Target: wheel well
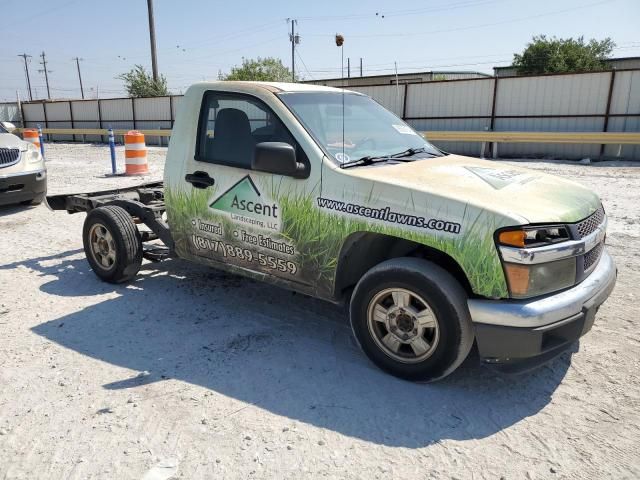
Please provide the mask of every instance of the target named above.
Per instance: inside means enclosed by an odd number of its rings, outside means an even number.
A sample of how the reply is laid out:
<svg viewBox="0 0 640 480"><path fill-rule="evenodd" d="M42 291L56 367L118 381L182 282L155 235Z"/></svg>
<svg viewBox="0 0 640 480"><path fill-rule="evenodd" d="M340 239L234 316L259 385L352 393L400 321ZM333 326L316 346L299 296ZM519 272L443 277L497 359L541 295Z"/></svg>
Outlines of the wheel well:
<svg viewBox="0 0 640 480"><path fill-rule="evenodd" d="M412 257L423 258L438 265L450 273L456 279L469 295L473 294L471 286L462 268L451 256L437 249L412 241L383 234L367 232L357 232L350 235L344 243L339 257L334 292L336 298L341 300L345 298L365 273L374 266L386 260L401 257Z"/></svg>

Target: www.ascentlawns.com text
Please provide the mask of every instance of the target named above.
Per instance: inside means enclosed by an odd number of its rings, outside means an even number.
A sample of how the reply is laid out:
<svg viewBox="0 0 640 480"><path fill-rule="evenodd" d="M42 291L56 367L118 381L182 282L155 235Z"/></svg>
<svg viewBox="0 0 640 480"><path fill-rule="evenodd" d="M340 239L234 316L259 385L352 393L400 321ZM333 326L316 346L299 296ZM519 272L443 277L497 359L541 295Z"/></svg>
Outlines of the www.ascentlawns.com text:
<svg viewBox="0 0 640 480"><path fill-rule="evenodd" d="M423 217L393 212L389 207L379 208L373 208L341 201L317 197L318 207L369 218L405 225L457 234L460 233L461 225L457 223L453 222L436 219L428 219Z"/></svg>

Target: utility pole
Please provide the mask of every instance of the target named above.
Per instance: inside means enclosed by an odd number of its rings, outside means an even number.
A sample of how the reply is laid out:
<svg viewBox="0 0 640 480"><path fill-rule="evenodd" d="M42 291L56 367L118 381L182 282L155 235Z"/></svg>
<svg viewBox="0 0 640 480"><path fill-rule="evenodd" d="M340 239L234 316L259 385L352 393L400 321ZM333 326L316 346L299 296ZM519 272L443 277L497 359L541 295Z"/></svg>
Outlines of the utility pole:
<svg viewBox="0 0 640 480"><path fill-rule="evenodd" d="M22 107L20 95L18 89L16 92L17 108L20 118L22 128L25 128L26 126L23 115L22 114Z"/></svg>
<svg viewBox="0 0 640 480"><path fill-rule="evenodd" d="M297 20L293 19L288 19L291 23L291 31L290 36L291 48L291 54L292 58L291 62L292 78L292 82L295 82L295 45L300 43L300 36L295 33L295 24L297 24Z"/></svg>
<svg viewBox="0 0 640 480"><path fill-rule="evenodd" d="M77 69L77 71L80 85L81 93L81 98L84 99L84 93L82 79L80 70L79 61L83 59L80 59L82 58L76 57L72 59L76 61Z"/></svg>
<svg viewBox="0 0 640 480"><path fill-rule="evenodd" d="M396 94L398 105L400 104L400 91L399 86L398 73L397 62L394 62L395 71L396 85Z"/></svg>
<svg viewBox="0 0 640 480"><path fill-rule="evenodd" d="M363 75L363 66L362 57L360 57L360 77L364 76Z"/></svg>
<svg viewBox="0 0 640 480"><path fill-rule="evenodd" d="M31 58L31 55L29 55L25 53L17 55L23 58L26 77L28 89L29 96L29 100L32 101L33 99L31 88L29 73L28 66L27 58Z"/></svg>
<svg viewBox="0 0 640 480"><path fill-rule="evenodd" d="M348 57L347 62L347 77L350 78L350 57Z"/></svg>
<svg viewBox="0 0 640 480"><path fill-rule="evenodd" d="M148 12L149 30L150 36L152 68L153 75L154 81L158 82L158 71L157 62L156 47L155 30L155 26L153 10L153 0L147 0Z"/></svg>
<svg viewBox="0 0 640 480"><path fill-rule="evenodd" d="M43 65L43 69L41 70L37 70L41 73L42 73L44 72L46 84L47 92L47 97L50 101L51 97L50 94L50 90L48 78L47 61L46 62L45 52L43 51L40 55L42 59L43 60L39 63Z"/></svg>

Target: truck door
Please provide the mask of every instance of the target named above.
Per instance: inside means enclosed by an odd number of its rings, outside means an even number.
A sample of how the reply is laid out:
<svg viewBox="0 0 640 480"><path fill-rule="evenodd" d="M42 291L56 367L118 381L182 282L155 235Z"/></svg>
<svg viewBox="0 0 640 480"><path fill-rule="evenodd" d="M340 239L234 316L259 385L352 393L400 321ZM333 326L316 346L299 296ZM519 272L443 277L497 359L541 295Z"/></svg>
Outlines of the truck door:
<svg viewBox="0 0 640 480"><path fill-rule="evenodd" d="M187 159L185 167L186 174L181 189L168 192L167 205L177 252L181 257L218 266L232 265L241 268L244 273L255 274L261 278L266 274L310 286L312 282L304 279L299 265L296 240L289 231L285 231L284 218L287 201L293 196L297 198L311 195L309 173L303 178L256 171L251 168L255 147L262 142L283 142L295 147L297 161L304 163L310 171L309 160L285 125L265 103L249 94L209 91L204 95L198 128L195 156Z"/></svg>

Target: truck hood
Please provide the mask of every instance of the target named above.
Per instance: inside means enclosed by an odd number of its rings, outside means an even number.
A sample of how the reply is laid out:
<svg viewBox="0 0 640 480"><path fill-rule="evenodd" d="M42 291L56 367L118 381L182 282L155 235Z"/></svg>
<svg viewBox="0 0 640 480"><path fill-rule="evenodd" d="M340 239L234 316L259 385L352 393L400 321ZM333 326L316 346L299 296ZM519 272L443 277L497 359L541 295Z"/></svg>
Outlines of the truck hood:
<svg viewBox="0 0 640 480"><path fill-rule="evenodd" d="M357 176L390 185L422 192L473 205L483 209L509 216L527 223L577 222L594 212L600 205L600 199L595 193L579 184L551 175L495 161L482 160L458 155L447 156L397 164L383 164L366 168L357 168L349 172Z"/></svg>
<svg viewBox="0 0 640 480"><path fill-rule="evenodd" d="M18 148L21 150L25 150L26 146L25 142L17 136L9 133L0 133L0 148Z"/></svg>

